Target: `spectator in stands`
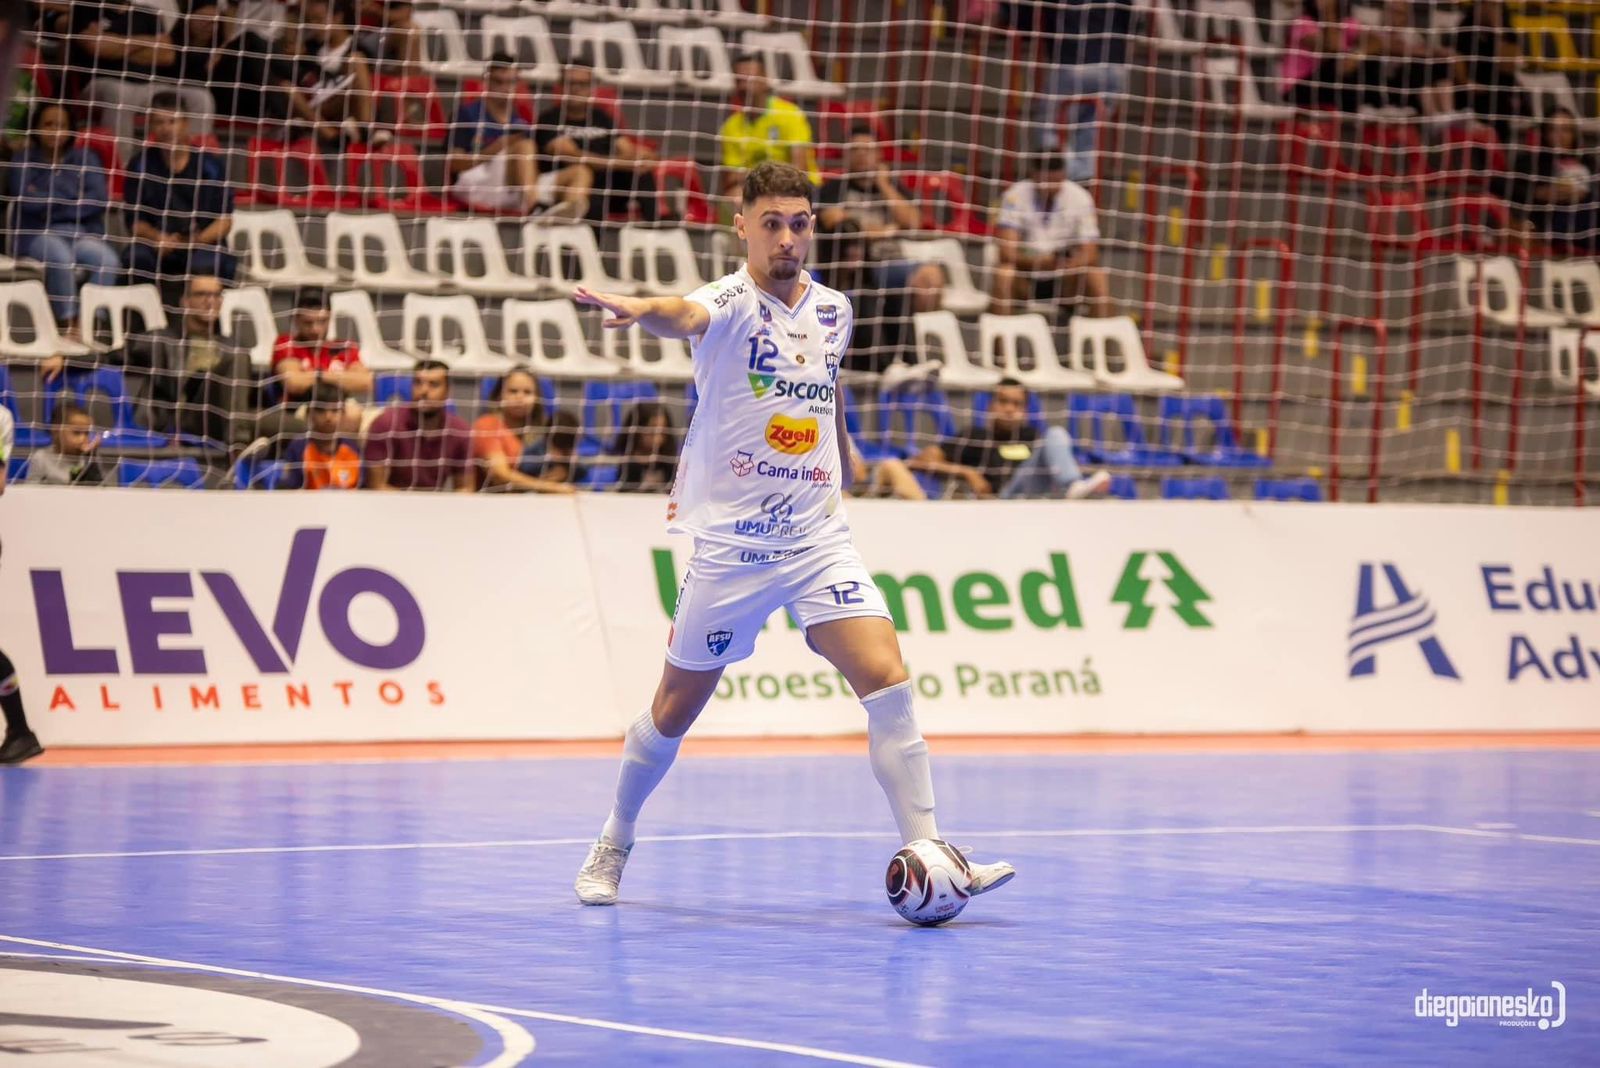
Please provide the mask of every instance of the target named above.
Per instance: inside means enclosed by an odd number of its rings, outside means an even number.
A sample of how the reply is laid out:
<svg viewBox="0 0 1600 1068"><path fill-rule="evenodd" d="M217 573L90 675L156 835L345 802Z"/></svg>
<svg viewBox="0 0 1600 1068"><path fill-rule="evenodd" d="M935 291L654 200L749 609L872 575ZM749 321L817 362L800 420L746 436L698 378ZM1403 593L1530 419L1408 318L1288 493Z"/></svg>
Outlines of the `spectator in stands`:
<svg viewBox="0 0 1600 1068"><path fill-rule="evenodd" d="M313 389L319 385L331 386L344 398L345 410L344 434L359 435L362 416L362 402L372 393L373 375L361 362L359 348L354 340L329 340L331 317L326 294L318 288L301 291L291 323L291 332L277 338L272 352L272 369L278 380L273 383L274 401L280 400L292 409L312 399Z"/></svg>
<svg viewBox="0 0 1600 1068"><path fill-rule="evenodd" d="M420 72L422 60L426 57L426 39L413 22L414 6L407 0L360 0L358 42L364 53L386 72L405 75Z"/></svg>
<svg viewBox="0 0 1600 1068"><path fill-rule="evenodd" d="M15 204L13 249L17 255L36 259L45 266L45 282L55 317L70 337L78 334L78 271L84 271L88 281L101 285L115 285L122 271L119 255L106 239L106 214L109 203L108 178L98 155L77 143L77 131L66 107L46 101L33 107L28 145L12 165L10 191Z"/></svg>
<svg viewBox="0 0 1600 1068"><path fill-rule="evenodd" d="M1288 46L1282 60L1282 91L1286 102L1302 108L1329 108L1353 114L1363 106L1382 106L1387 102L1382 89L1382 68L1377 56L1380 46L1376 35L1366 30L1351 14L1349 0L1303 0L1303 12L1290 27Z"/></svg>
<svg viewBox="0 0 1600 1068"><path fill-rule="evenodd" d="M472 432L466 421L447 410L449 391L448 366L438 360L421 360L414 369L412 379L413 401L387 408L368 428L365 451L368 486L379 491L411 490L473 492L476 486L472 467Z"/></svg>
<svg viewBox="0 0 1600 1068"><path fill-rule="evenodd" d="M763 58L755 53L740 56L734 66L736 86L732 102L734 110L720 128L722 172L721 193L733 205L741 201L745 173L759 163L769 161L788 163L807 173L814 185L820 184L811 127L803 111L793 103L773 94Z"/></svg>
<svg viewBox="0 0 1600 1068"><path fill-rule="evenodd" d="M308 406L306 433L290 443L280 459L282 470L276 489L358 489L363 485L363 471L360 447L340 429L345 423L345 396L339 387L327 382L320 382L312 390Z"/></svg>
<svg viewBox="0 0 1600 1068"><path fill-rule="evenodd" d="M594 183L594 171L583 162L572 162L559 169L549 168L540 174L539 151L531 118L518 114L517 99L520 83L514 57L498 52L488 60L484 92L479 99L461 103L452 126L447 169L453 178L452 195L468 207L493 211L537 212L547 218L580 219L589 211L589 193Z"/></svg>
<svg viewBox="0 0 1600 1068"><path fill-rule="evenodd" d="M1450 50L1433 46L1415 25L1415 0L1386 0L1383 10L1383 22L1376 34L1376 50L1383 68L1387 103L1391 106L1412 110L1429 120L1442 121L1456 117L1454 55Z"/></svg>
<svg viewBox="0 0 1600 1068"><path fill-rule="evenodd" d="M832 231L846 220L854 220L868 241L867 250L878 275L878 288L892 294L911 293L911 311L931 311L940 309L945 278L942 268L936 263L915 263L903 259L897 237L901 231L916 231L921 225L920 213L906 188L896 181L883 161L872 126L860 123L852 128L846 158L846 173L825 183L818 199L818 220L823 230Z"/></svg>
<svg viewBox="0 0 1600 1068"><path fill-rule="evenodd" d="M1110 475L1103 470L1084 475L1076 460L1071 439L1062 427L1048 427L1042 442L1027 416L1028 396L1026 389L1014 379L1003 379L993 392L986 427L973 426L940 444L929 446L907 464L911 468L963 483L978 498L1064 497L1070 499L1104 496L1110 489Z"/></svg>
<svg viewBox="0 0 1600 1068"><path fill-rule="evenodd" d="M341 140L347 144L371 141L376 145L389 139L389 131L375 131L376 104L371 66L357 46L353 0L302 0L300 33L290 36L289 53L301 57L299 87L306 96L317 139L331 143Z"/></svg>
<svg viewBox="0 0 1600 1068"><path fill-rule="evenodd" d="M546 481L558 483L575 483L579 475L579 463L576 452L581 429L581 421L570 412L559 410L552 414L542 453L542 464L539 477Z"/></svg>
<svg viewBox="0 0 1600 1068"><path fill-rule="evenodd" d="M1516 76L1523 63L1517 31L1507 25L1504 0L1477 0L1455 35L1454 50L1460 57L1458 77L1464 88L1462 104L1483 122L1493 127L1503 142L1510 142L1517 120L1530 116L1530 103Z"/></svg>
<svg viewBox="0 0 1600 1068"><path fill-rule="evenodd" d="M163 332L131 336L125 348L127 365L144 383L143 395L147 398L147 426L160 434L191 434L231 449L248 444L256 435L256 419L251 398L256 384L247 352L220 334L220 314L224 287L221 278L197 273L189 278L182 298L182 315Z"/></svg>
<svg viewBox="0 0 1600 1068"><path fill-rule="evenodd" d="M1082 186L1065 178L1063 162L1058 154L1048 153L1037 156L1031 168L1032 178L1017 182L1003 194L995 229L999 262L994 271L993 294L999 314L1007 314L1018 300L1076 301L1087 297L1093 317L1106 317L1115 314L1106 270L1099 265L1098 242L1100 237L1094 200Z"/></svg>
<svg viewBox="0 0 1600 1068"><path fill-rule="evenodd" d="M233 193L227 182L225 162L207 150L191 147L187 120L175 94L159 93L153 98L148 118L149 146L129 164L124 190L128 221L135 240L129 250L129 264L138 280L204 275L231 280L236 272L236 259L224 246L231 227Z"/></svg>
<svg viewBox="0 0 1600 1068"><path fill-rule="evenodd" d="M60 406L52 433L52 446L48 449L35 451L30 455L26 482L59 485L99 485L108 482L107 472L95 454L100 438L95 429L93 418L87 410L76 404L66 403Z"/></svg>
<svg viewBox="0 0 1600 1068"><path fill-rule="evenodd" d="M1040 132L1039 147L1049 152L1065 148L1068 155L1068 176L1074 182L1090 182L1096 177L1096 154L1099 132L1097 116L1114 114L1126 93L1128 80L1127 49L1133 37L1134 0L1039 0L1012 5L1012 26L1024 32L1036 30L1044 45L1044 58L1049 67L1043 91L1038 95L1035 116ZM1071 110L1068 139L1063 143L1060 124L1063 102L1070 98L1081 98ZM1094 97L1098 104L1080 100Z"/></svg>
<svg viewBox="0 0 1600 1068"><path fill-rule="evenodd" d="M680 445L670 411L660 401L646 400L631 405L625 415L621 432L621 461L617 489L622 492L664 493L670 491L675 477L677 457Z"/></svg>
<svg viewBox="0 0 1600 1068"><path fill-rule="evenodd" d="M851 439L848 444L852 475L850 495L860 497L889 497L908 500L927 500L926 493L916 476L904 461L893 457L883 457L875 464L869 464Z"/></svg>
<svg viewBox="0 0 1600 1068"><path fill-rule="evenodd" d="M143 81L174 77L177 72L178 52L163 26L161 13L156 7L133 3L128 0L79 0L70 4L68 19L63 28L68 44L68 68L85 81L98 77Z"/></svg>
<svg viewBox="0 0 1600 1068"><path fill-rule="evenodd" d="M226 1L193 9L184 25L185 43L183 78L205 86L211 93L218 113L235 119L286 123L296 117L312 128L319 122L309 94L297 88L305 67L313 65L290 56L277 40L245 19L242 11L235 15Z"/></svg>
<svg viewBox="0 0 1600 1068"><path fill-rule="evenodd" d="M484 489L557 493L572 493L570 485L540 477L545 461L545 414L534 375L525 370L510 371L495 384L489 398L495 407L478 418L473 425L473 455L478 464L479 482Z"/></svg>
<svg viewBox="0 0 1600 1068"><path fill-rule="evenodd" d="M1559 106L1550 111L1540 130L1539 144L1522 153L1512 166L1509 181L1502 183L1516 226L1523 234L1553 243L1560 251L1591 256L1600 245L1600 208L1597 203L1595 160L1579 145L1577 117L1568 109Z"/></svg>
<svg viewBox="0 0 1600 1068"><path fill-rule="evenodd" d="M580 163L591 170L594 193L591 197L589 219L600 222L609 214L625 214L643 221L654 221L657 214L655 175L656 153L632 137L619 131L615 116L595 102L595 74L591 64L572 60L563 68L561 101L539 113L534 137L539 151L554 168L566 169Z"/></svg>

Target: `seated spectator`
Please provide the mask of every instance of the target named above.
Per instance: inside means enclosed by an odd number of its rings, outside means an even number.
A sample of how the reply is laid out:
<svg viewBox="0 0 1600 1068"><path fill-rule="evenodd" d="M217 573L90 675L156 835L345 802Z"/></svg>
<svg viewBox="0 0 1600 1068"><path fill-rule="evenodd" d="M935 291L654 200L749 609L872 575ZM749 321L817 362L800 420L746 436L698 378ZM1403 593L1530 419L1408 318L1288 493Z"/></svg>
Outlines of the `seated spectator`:
<svg viewBox="0 0 1600 1068"><path fill-rule="evenodd" d="M236 272L236 259L226 247L233 208L233 193L227 182L225 162L207 150L191 147L187 120L174 93L160 93L153 98L148 118L149 146L129 164L124 189L127 217L134 239L129 251L129 264L139 282L202 275L232 280Z"/></svg>
<svg viewBox="0 0 1600 1068"><path fill-rule="evenodd" d="M1454 54L1449 50L1433 46L1415 24L1415 5L1413 0L1386 0L1383 10L1383 22L1375 35L1386 91L1386 102L1390 106L1412 110L1431 120L1445 120L1455 116Z"/></svg>
<svg viewBox="0 0 1600 1068"><path fill-rule="evenodd" d="M58 23L69 45L67 67L85 81L97 77L142 81L175 77L177 73L178 53L169 34L163 30L160 11L156 8L123 0L78 1L70 4L68 21L64 24Z"/></svg>
<svg viewBox="0 0 1600 1068"><path fill-rule="evenodd" d="M323 383L338 391L344 400L344 433L358 435L361 427L363 401L372 394L373 374L361 363L359 348L354 340L328 340L331 317L326 294L320 290L305 290L300 293L291 323L291 332L276 339L272 355L272 369L277 378L269 387L269 403L282 402L292 409L311 400L313 388Z"/></svg>
<svg viewBox="0 0 1600 1068"><path fill-rule="evenodd" d="M757 53L740 56L734 66L736 86L732 100L734 111L720 127L722 173L721 184L722 196L735 206L742 201L744 174L759 163L769 161L788 163L807 173L814 186L820 184L811 126L803 111L793 103L773 94L763 58Z"/></svg>
<svg viewBox="0 0 1600 1068"><path fill-rule="evenodd" d="M1093 317L1115 315L1107 272L1098 263L1099 230L1093 198L1083 187L1065 178L1063 160L1054 153L1037 156L1032 168L1033 179L1016 182L1003 195L995 228L1000 263L994 270L993 293L998 314L1007 314L1018 300L1076 301L1087 297Z"/></svg>
<svg viewBox="0 0 1600 1068"><path fill-rule="evenodd" d="M576 452L581 430L581 421L570 412L559 410L552 414L544 443L539 449L539 477L545 481L557 483L575 483L580 472L579 462Z"/></svg>
<svg viewBox="0 0 1600 1068"><path fill-rule="evenodd" d="M189 278L182 297L182 315L159 333L131 336L124 350L127 366L143 383L149 429L164 434L186 433L229 448L242 447L255 439L257 419L252 400L256 382L247 351L220 334L220 313L224 287L221 279L211 275L196 275Z"/></svg>
<svg viewBox="0 0 1600 1068"><path fill-rule="evenodd" d="M1013 28L1027 34L1035 30L1043 41L1046 64L1043 91L1038 96L1034 117L1040 131L1039 149L1066 152L1068 175L1074 182L1090 182L1096 177L1099 130L1098 115L1112 115L1120 106L1128 85L1128 46L1135 39L1135 0L1096 0L1085 2L1011 5ZM1063 142L1059 125L1063 101L1074 99L1067 116L1068 138Z"/></svg>
<svg viewBox="0 0 1600 1068"><path fill-rule="evenodd" d="M908 500L927 500L926 493L913 472L903 460L886 456L874 464L868 464L852 440L848 446L852 473L849 494L856 497L889 497Z"/></svg>
<svg viewBox="0 0 1600 1068"><path fill-rule="evenodd" d="M594 171L582 162L569 163L560 169L548 168L541 175L534 128L528 117L517 114L517 96L520 85L514 58L499 52L488 60L484 92L479 99L461 103L452 126L447 170L453 176L452 195L463 204L480 210L534 212L549 218L582 219L590 209L589 194L594 182Z"/></svg>
<svg viewBox="0 0 1600 1068"><path fill-rule="evenodd" d="M472 492L476 489L472 466L472 433L466 422L447 410L449 390L448 365L436 360L422 360L413 368L413 401L386 408L369 426L364 454L369 488L384 491L408 490Z"/></svg>
<svg viewBox="0 0 1600 1068"><path fill-rule="evenodd" d="M664 493L670 491L675 477L679 443L670 411L658 401L647 400L634 403L625 414L621 433L621 450L622 454L617 489L622 492Z"/></svg>
<svg viewBox="0 0 1600 1068"><path fill-rule="evenodd" d="M300 32L289 35L285 51L300 58L298 88L303 92L316 137L323 142L364 143L380 144L390 139L389 130L375 131L376 104L371 67L366 56L358 49L353 0L302 0Z"/></svg>
<svg viewBox="0 0 1600 1068"><path fill-rule="evenodd" d="M1561 251L1591 256L1600 245L1600 197L1597 193L1595 160L1579 146L1577 117L1568 109L1559 107L1551 109L1540 131L1539 144L1520 155L1513 164L1506 194L1516 226L1525 234L1553 243Z"/></svg>
<svg viewBox="0 0 1600 1068"><path fill-rule="evenodd" d="M906 188L896 181L882 161L878 144L871 126L862 123L851 129L846 159L847 173L824 184L817 202L818 220L823 230L832 231L846 220L854 220L869 243L868 249L881 291L896 295L910 290L913 311L934 311L941 306L945 273L937 263L914 263L903 259L897 236L903 231L916 231L921 225L920 213Z"/></svg>
<svg viewBox="0 0 1600 1068"><path fill-rule="evenodd" d="M1028 391L1014 379L1005 379L996 387L990 404L987 427L972 426L956 437L928 447L908 463L909 468L963 482L976 498L1064 497L1072 500L1105 495L1110 489L1110 475L1102 470L1085 475L1077 464L1070 437L1062 427L1050 427L1041 441L1027 417Z"/></svg>
<svg viewBox="0 0 1600 1068"><path fill-rule="evenodd" d="M29 458L27 482L56 485L99 485L107 482L107 472L95 453L101 437L95 431L93 418L87 410L77 404L65 403L59 409L52 433L52 446L48 449L34 451Z"/></svg>
<svg viewBox="0 0 1600 1068"><path fill-rule="evenodd" d="M473 454L478 464L480 484L486 489L554 493L572 493L570 485L540 477L545 461L544 423L545 415L534 376L526 370L512 370L495 384L489 398L495 407L478 418L473 425Z"/></svg>
<svg viewBox="0 0 1600 1068"><path fill-rule="evenodd" d="M1511 142L1518 120L1531 116L1530 102L1516 76L1523 63L1518 32L1507 24L1504 0L1477 0L1454 36L1454 52L1459 56L1458 79L1463 87L1461 103L1481 121L1493 127L1503 142Z"/></svg>
<svg viewBox="0 0 1600 1068"><path fill-rule="evenodd" d="M284 123L297 118L312 128L319 121L309 94L297 88L301 79L315 63L290 56L277 41L246 19L242 10L235 14L227 0L194 8L184 23L183 79L204 86L211 92L218 114L236 119Z"/></svg>
<svg viewBox="0 0 1600 1068"><path fill-rule="evenodd" d="M1350 0L1302 0L1302 13L1290 27L1288 45L1281 63L1281 87L1285 101L1297 107L1332 109L1354 114L1363 106L1382 106L1387 102L1381 89L1382 71L1376 56L1380 46L1376 36L1351 15Z"/></svg>
<svg viewBox="0 0 1600 1068"><path fill-rule="evenodd" d="M386 73L405 75L420 73L422 60L427 56L425 35L416 26L413 19L414 7L410 0L360 0L358 42L364 53Z"/></svg>
<svg viewBox="0 0 1600 1068"><path fill-rule="evenodd" d="M281 457L282 473L276 489L356 489L362 487L363 473L360 447L341 432L345 414L345 398L338 386L319 382L312 391L308 406L306 433L289 444Z"/></svg>
<svg viewBox="0 0 1600 1068"><path fill-rule="evenodd" d="M657 213L655 174L656 154L634 138L618 131L615 116L594 102L595 74L591 64L570 61L563 69L561 102L539 113L535 133L536 146L551 167L566 169L580 163L591 171L593 188L588 215L592 221L603 221L608 214L626 214L641 221L654 221Z"/></svg>
<svg viewBox="0 0 1600 1068"><path fill-rule="evenodd" d="M54 315L69 336L78 335L78 270L85 270L88 281L101 285L117 284L122 272L119 255L106 239L106 212L109 205L108 178L98 155L77 144L77 132L67 108L55 103L40 103L33 108L28 146L12 164L10 189L15 205L14 253L41 261Z"/></svg>

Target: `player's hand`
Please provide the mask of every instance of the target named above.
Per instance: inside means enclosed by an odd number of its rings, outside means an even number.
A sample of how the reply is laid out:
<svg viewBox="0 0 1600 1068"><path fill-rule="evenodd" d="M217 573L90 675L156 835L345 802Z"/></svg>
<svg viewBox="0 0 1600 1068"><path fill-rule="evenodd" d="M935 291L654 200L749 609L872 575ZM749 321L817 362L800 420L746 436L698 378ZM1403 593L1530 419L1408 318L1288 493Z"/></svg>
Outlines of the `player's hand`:
<svg viewBox="0 0 1600 1068"><path fill-rule="evenodd" d="M574 287L572 297L576 304L599 307L612 313L613 317L603 321L602 326L606 329L621 329L634 325L648 310L648 303L636 298L590 291L583 286Z"/></svg>

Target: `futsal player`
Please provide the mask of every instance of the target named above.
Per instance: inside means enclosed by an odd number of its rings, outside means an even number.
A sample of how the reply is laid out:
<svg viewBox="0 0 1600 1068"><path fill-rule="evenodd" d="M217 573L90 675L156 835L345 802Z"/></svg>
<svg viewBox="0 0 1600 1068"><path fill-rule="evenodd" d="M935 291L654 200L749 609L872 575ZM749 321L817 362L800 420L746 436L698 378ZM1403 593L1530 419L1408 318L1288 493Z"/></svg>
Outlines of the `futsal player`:
<svg viewBox="0 0 1600 1068"><path fill-rule="evenodd" d="M758 632L771 613L783 606L804 630L808 644L842 673L866 709L870 762L904 841L938 838L928 752L914 717L912 687L884 599L853 545L842 502L849 473L839 454L846 427L836 375L853 330L853 309L847 297L814 281L802 267L814 236L812 186L804 173L787 164L766 161L748 172L735 229L748 248L744 267L683 297L635 298L575 289L574 300L610 311L605 328L641 327L657 336L690 340L700 404L686 436L668 509L669 530L691 534L695 542L668 637L663 672L651 706L628 727L614 806L576 879L577 897L586 904L613 905L643 804L671 767L684 735L712 696L724 668L751 655ZM994 890L1016 874L1010 863L971 864L972 894ZM800 469L795 479L761 474L771 468Z"/></svg>
<svg viewBox="0 0 1600 1068"><path fill-rule="evenodd" d="M17 764L41 754L43 750L27 723L14 666L4 652L0 649L0 712L4 716L5 732L0 745L0 764ZM8 409L0 405L0 496L4 493L7 477L7 465L14 443L14 421Z"/></svg>

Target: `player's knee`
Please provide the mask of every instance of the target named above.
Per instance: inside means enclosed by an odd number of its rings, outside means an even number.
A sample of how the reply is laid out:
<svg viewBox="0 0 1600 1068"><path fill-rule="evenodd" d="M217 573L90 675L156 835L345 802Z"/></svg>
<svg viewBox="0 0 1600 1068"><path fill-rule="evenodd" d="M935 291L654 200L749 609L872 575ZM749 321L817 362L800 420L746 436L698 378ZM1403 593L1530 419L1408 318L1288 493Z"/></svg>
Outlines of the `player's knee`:
<svg viewBox="0 0 1600 1068"><path fill-rule="evenodd" d="M907 681L910 677L903 662L897 656L870 663L863 666L860 671L859 686L859 694L863 697L900 684Z"/></svg>

